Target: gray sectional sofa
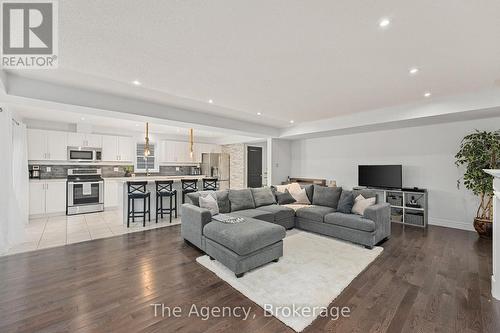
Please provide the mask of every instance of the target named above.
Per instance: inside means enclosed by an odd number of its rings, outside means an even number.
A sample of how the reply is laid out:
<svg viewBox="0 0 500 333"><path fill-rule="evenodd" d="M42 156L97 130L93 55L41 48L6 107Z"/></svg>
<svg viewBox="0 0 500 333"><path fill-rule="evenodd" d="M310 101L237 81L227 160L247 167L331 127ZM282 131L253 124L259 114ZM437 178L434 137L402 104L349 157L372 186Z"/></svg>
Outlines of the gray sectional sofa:
<svg viewBox="0 0 500 333"><path fill-rule="evenodd" d="M312 205L295 210L285 205L277 205L274 193L268 188L215 191L220 213L236 217L243 217L246 222L230 224L213 220L210 211L199 207L199 198L203 192L192 193L187 196L192 202L182 206L181 225L181 233L182 237L209 255L211 259L216 259L233 271L237 277L252 269L272 261L277 261L283 254L283 239L286 234L286 229L297 228L333 237L363 245L369 249L391 235L390 205L386 203L378 203L367 208L363 215L338 212L337 208L344 193L357 197L360 193L364 198L376 197L375 193L369 190L344 191L340 188L331 189L315 185L308 185L305 190Z"/></svg>

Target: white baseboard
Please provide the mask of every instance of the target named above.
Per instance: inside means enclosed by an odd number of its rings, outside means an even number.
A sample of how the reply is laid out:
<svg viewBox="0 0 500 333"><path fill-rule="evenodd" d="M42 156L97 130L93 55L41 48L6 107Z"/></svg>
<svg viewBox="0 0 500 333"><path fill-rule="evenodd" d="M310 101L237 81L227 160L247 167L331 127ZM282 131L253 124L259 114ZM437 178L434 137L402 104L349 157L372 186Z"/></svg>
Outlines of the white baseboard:
<svg viewBox="0 0 500 333"><path fill-rule="evenodd" d="M458 229L470 231L475 231L474 227L473 226L473 221L467 222L452 220L444 219L429 217L428 225L433 225L445 227Z"/></svg>
<svg viewBox="0 0 500 333"><path fill-rule="evenodd" d="M491 291L492 295L495 299L500 300L500 287L496 282L495 276L493 275L492 274L491 281Z"/></svg>

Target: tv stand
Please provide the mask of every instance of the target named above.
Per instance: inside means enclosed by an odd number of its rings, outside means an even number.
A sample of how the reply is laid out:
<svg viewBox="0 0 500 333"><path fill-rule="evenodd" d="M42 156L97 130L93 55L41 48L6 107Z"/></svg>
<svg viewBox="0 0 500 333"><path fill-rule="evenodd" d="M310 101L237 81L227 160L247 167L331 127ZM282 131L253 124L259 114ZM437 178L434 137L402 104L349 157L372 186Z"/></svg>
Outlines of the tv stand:
<svg viewBox="0 0 500 333"><path fill-rule="evenodd" d="M377 198L378 202L388 202L391 206L391 221L397 223L425 228L427 227L428 221L428 194L426 189L418 188L388 189L374 188L358 187L354 189L360 189L362 188L369 189L377 193ZM416 206L411 205L412 198L417 202Z"/></svg>

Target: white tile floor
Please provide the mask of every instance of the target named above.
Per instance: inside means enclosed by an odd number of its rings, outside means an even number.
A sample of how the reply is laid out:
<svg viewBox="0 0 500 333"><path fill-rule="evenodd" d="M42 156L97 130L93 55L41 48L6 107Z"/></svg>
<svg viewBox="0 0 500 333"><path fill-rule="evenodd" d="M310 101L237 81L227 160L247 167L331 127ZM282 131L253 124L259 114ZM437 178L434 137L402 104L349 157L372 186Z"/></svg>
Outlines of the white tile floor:
<svg viewBox="0 0 500 333"><path fill-rule="evenodd" d="M29 224L26 228L26 233L24 241L11 247L4 255L24 252L86 241L129 233L175 225L180 223L180 218L176 219L172 219L172 223L169 223L168 215L157 223L153 222L146 222L146 227L142 227L142 222L135 222L128 228L123 225L121 210L112 210L99 213L69 216L61 216L36 219L30 220Z"/></svg>

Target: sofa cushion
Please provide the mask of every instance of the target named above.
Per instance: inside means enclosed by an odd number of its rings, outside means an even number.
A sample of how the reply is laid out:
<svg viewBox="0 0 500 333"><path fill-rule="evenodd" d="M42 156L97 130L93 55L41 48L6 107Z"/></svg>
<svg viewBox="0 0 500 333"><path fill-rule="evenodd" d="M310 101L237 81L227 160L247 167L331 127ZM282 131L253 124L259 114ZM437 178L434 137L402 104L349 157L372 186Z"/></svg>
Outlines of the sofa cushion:
<svg viewBox="0 0 500 333"><path fill-rule="evenodd" d="M340 197L338 204L337 209L338 212L343 213L350 214L352 210L354 203L354 197L352 191L343 190Z"/></svg>
<svg viewBox="0 0 500 333"><path fill-rule="evenodd" d="M330 207L336 209L338 204L339 199L342 191L342 187L327 187L316 185L314 185L314 189L313 202L314 205Z"/></svg>
<svg viewBox="0 0 500 333"><path fill-rule="evenodd" d="M358 190L352 190L353 194L353 197L356 198L360 195L361 195L366 199L374 197L377 198L377 195L375 191L368 189L360 189Z"/></svg>
<svg viewBox="0 0 500 333"><path fill-rule="evenodd" d="M293 219L295 215L295 211L291 208L274 204L273 205L263 206L259 207L259 210L264 210L273 214L274 218L274 222L275 221L286 219Z"/></svg>
<svg viewBox="0 0 500 333"><path fill-rule="evenodd" d="M231 215L245 217L254 218L260 220L262 220L268 222L273 222L274 220L274 215L270 212L265 210L261 210L260 208L258 209L250 209L242 210L231 212L230 216Z"/></svg>
<svg viewBox="0 0 500 333"><path fill-rule="evenodd" d="M348 228L353 229L369 232L373 232L375 229L375 223L371 220L367 219L355 214L346 214L338 212L334 212L336 213L332 213L325 215L324 222L328 224L336 225Z"/></svg>
<svg viewBox="0 0 500 333"><path fill-rule="evenodd" d="M244 189L236 190L230 189L228 197L231 204L231 212L242 210L255 208L255 205L251 189Z"/></svg>
<svg viewBox="0 0 500 333"><path fill-rule="evenodd" d="M278 242L282 240L286 234L285 228L276 224L269 223L249 218L244 222L233 224L213 221L204 226L203 233L206 237L219 244L224 246L240 255L246 255Z"/></svg>
<svg viewBox="0 0 500 333"><path fill-rule="evenodd" d="M199 207L199 197L202 195L215 193L220 213L228 213L231 211L231 207L230 202L228 196L228 190L222 190L218 191L201 191L190 193L189 192L186 196L192 203L194 205Z"/></svg>
<svg viewBox="0 0 500 333"><path fill-rule="evenodd" d="M255 204L255 207L259 207L261 206L275 204L276 202L275 197L270 187L262 187L260 188L251 188L251 190Z"/></svg>
<svg viewBox="0 0 500 333"><path fill-rule="evenodd" d="M307 185L303 186L303 189L305 189L307 196L310 202L312 203L313 201L314 185L310 184L311 185Z"/></svg>
<svg viewBox="0 0 500 333"><path fill-rule="evenodd" d="M278 203L278 204L283 205L294 203L296 202L296 201L292 195L287 191L289 190L285 190L285 192L275 192L276 199Z"/></svg>
<svg viewBox="0 0 500 333"><path fill-rule="evenodd" d="M296 216L301 218L310 220L318 222L323 222L324 220L324 216L330 213L335 212L335 209L330 207L320 206L311 206L307 207L301 208L296 211Z"/></svg>

